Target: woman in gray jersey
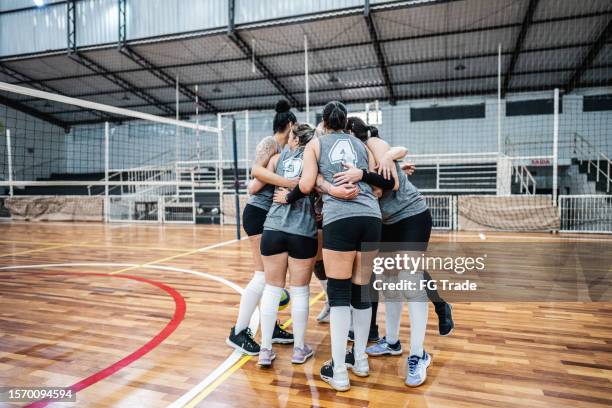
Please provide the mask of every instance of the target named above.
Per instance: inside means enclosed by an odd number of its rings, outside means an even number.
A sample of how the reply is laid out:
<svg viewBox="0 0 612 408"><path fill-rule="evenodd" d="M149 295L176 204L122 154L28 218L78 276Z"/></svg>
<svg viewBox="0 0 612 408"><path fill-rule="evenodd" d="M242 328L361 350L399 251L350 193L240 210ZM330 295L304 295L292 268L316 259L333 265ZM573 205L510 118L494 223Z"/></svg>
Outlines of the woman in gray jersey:
<svg viewBox="0 0 612 408"><path fill-rule="evenodd" d="M249 238L254 266L254 275L242 294L237 318L235 326L231 328L226 344L248 355L257 355L261 348L256 342L248 325L262 295L265 284L265 275L260 250L260 241L268 211L272 204L272 197L275 185L290 188L297 185L297 179L289 180L267 169L270 159L281 151L282 147L286 144L292 127L297 121L295 115L290 111L290 107L287 101L281 99L276 106L276 112L273 122L274 135L266 137L257 145L251 173L257 181L268 185L250 196L245 207L242 219L244 229ZM276 324L274 329L273 342L287 344L293 342L293 336Z"/></svg>
<svg viewBox="0 0 612 408"><path fill-rule="evenodd" d="M365 176L375 168L375 160L365 145L356 138L343 132L347 118L346 108L339 102L329 102L323 110L323 120L327 134L310 142L305 149L302 175L298 189L305 194L310 193L315 186L319 173L327 183L334 184L333 176L349 165L362 170L363 180L358 182L359 193L353 200L344 200L328 195L323 195L323 257L328 280L328 296L330 304L330 326L332 349L332 360L325 363L321 369L321 378L337 390L344 391L350 389L346 360L346 348L351 314L349 306L353 306L353 321L355 333L355 343L354 352L349 361L353 373L359 376L369 376L369 365L365 352L371 316L371 310L368 298L368 285L371 273L364 273L360 266L362 242L378 242L380 238L381 214L377 199Z"/></svg>
<svg viewBox="0 0 612 408"><path fill-rule="evenodd" d="M395 161L388 144L378 137L378 130L372 126L367 126L360 118L349 118L347 130L366 143L380 163L379 171L399 181L399 188L395 191L386 191L379 200L382 217L382 232L381 241L392 246L386 250L399 251L404 250L425 251L431 234L432 220L428 207L418 191L410 182L400 168L399 164ZM426 330L428 307L427 296L423 296L409 300L411 329L410 352L407 365L406 384L413 387L421 385L426 380L426 370L431 361L430 355L424 350L423 346ZM399 301L386 301L386 335L375 345L368 348L367 353L373 356L402 354L402 350L399 338L399 328L403 303ZM449 305L444 302L435 291L426 293L436 306L436 311L440 318L440 333L446 335L452 330L453 324ZM375 314L371 323L375 325ZM426 274L425 279L430 278Z"/></svg>
<svg viewBox="0 0 612 408"><path fill-rule="evenodd" d="M290 274L291 311L294 331L294 348L292 363L301 364L313 355L312 349L304 343L309 310L309 285L317 251L317 229L313 207L309 197L304 197L288 205L277 202L273 203L267 215L261 240L261 251L265 274L266 283L261 302L261 326L262 338L258 365L263 366L270 366L276 355L272 349L272 338L278 312L278 307L288 270ZM290 180L297 180L302 174L304 147L314 137L314 128L306 123L293 126L287 145L280 154L273 157L269 165L277 175Z"/></svg>

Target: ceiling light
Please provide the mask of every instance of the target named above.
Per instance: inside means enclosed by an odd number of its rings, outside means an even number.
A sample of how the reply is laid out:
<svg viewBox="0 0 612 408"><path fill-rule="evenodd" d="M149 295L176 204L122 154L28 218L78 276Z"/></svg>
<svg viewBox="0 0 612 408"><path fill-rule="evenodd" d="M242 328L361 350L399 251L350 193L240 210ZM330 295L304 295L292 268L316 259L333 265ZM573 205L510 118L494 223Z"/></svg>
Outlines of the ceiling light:
<svg viewBox="0 0 612 408"><path fill-rule="evenodd" d="M339 78L332 74L331 74L328 79L328 82L332 83L336 83L340 82Z"/></svg>
<svg viewBox="0 0 612 408"><path fill-rule="evenodd" d="M213 93L220 93L223 91L217 86L213 89Z"/></svg>
<svg viewBox="0 0 612 408"><path fill-rule="evenodd" d="M34 0L34 4L38 7L40 7L44 6L45 2L44 0Z"/></svg>
<svg viewBox="0 0 612 408"><path fill-rule="evenodd" d="M462 63L460 61L460 63L456 65L454 69L457 71L462 71L466 70L466 66Z"/></svg>

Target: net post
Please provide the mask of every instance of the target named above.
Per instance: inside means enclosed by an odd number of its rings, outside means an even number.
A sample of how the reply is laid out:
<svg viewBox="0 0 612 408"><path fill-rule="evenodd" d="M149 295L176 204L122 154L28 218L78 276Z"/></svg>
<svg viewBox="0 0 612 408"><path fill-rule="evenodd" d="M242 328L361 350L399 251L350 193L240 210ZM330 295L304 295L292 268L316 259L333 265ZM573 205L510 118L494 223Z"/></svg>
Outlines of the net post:
<svg viewBox="0 0 612 408"><path fill-rule="evenodd" d="M245 110L245 128L246 126L245 135L245 159L246 177L246 181L247 185L250 180L250 172L249 149L249 135L250 131L249 116L250 115L249 110Z"/></svg>
<svg viewBox="0 0 612 408"><path fill-rule="evenodd" d="M236 218L236 236L239 241L240 239L240 226L240 205L239 188L238 165L237 142L236 121L235 116L232 116L232 144L233 150L234 184L234 190Z"/></svg>
<svg viewBox="0 0 612 408"><path fill-rule="evenodd" d="M554 107L553 130L553 182L552 193L553 205L557 205L558 172L558 149L559 127L559 88L555 88L554 93Z"/></svg>
<svg viewBox="0 0 612 408"><path fill-rule="evenodd" d="M14 193L13 188L13 178L12 159L11 136L10 128L9 130L7 127L6 132L6 139L7 157L8 171L9 193L10 196L13 196Z"/></svg>
<svg viewBox="0 0 612 408"><path fill-rule="evenodd" d="M223 131L222 126L222 114L218 112L217 116L218 126L217 125L218 131L218 141L217 139L218 147L218 161L217 170L218 176L219 201L219 205L220 225L223 226L224 224L224 218L223 185L223 178L222 145L222 135Z"/></svg>
<svg viewBox="0 0 612 408"><path fill-rule="evenodd" d="M105 170L105 174L104 181L105 179L104 208L104 219L107 224L109 221L109 160L109 146L110 132L109 121L105 122L104 139L104 150Z"/></svg>
<svg viewBox="0 0 612 408"><path fill-rule="evenodd" d="M497 144L498 148L497 161L497 170L496 195L501 195L501 186L502 182L500 173L501 165L501 161L502 149L501 145L502 133L502 126L501 122L502 118L501 114L502 102L502 46L500 42L498 45L498 76L497 80L498 84L497 103Z"/></svg>

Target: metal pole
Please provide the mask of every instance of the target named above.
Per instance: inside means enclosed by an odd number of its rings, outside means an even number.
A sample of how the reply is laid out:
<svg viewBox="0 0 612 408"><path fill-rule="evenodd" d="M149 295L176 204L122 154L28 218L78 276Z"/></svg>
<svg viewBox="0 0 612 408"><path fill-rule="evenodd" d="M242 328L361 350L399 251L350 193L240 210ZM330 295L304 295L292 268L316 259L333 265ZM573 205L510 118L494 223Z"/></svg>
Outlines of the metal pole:
<svg viewBox="0 0 612 408"><path fill-rule="evenodd" d="M240 205L239 188L238 165L237 140L236 123L235 116L232 116L232 139L234 170L234 194L235 200L236 222L236 238L240 241L240 229L241 225L240 220Z"/></svg>
<svg viewBox="0 0 612 408"><path fill-rule="evenodd" d="M501 143L502 137L502 128L501 124L502 118L501 112L502 104L502 53L502 47L501 42L498 46L498 80L497 115L497 127L498 149L498 155L501 155L502 151Z"/></svg>
<svg viewBox="0 0 612 408"><path fill-rule="evenodd" d="M307 37L308 36L304 35L304 39L305 61L305 90L306 112L306 122L310 124L310 107L309 84L309 72L308 49L308 42Z"/></svg>
<svg viewBox="0 0 612 408"><path fill-rule="evenodd" d="M223 227L224 223L224 219L223 180L223 173L222 150L222 135L223 131L222 126L222 114L218 113L218 122L217 126L218 130L218 155L217 176L217 180L219 192L219 209L220 223Z"/></svg>
<svg viewBox="0 0 612 408"><path fill-rule="evenodd" d="M109 222L109 147L110 131L109 122L105 122L105 149L104 153L105 161L105 192L104 209L105 222Z"/></svg>
<svg viewBox="0 0 612 408"><path fill-rule="evenodd" d="M7 149L8 169L9 193L10 196L13 196L13 175L12 160L11 137L10 129L6 129L6 134L7 140L6 145Z"/></svg>
<svg viewBox="0 0 612 408"><path fill-rule="evenodd" d="M245 135L245 154L246 180L247 184L250 180L250 172L249 149L249 138L250 134L249 125L250 127L249 120L249 112L247 109L245 112L245 128L246 126Z"/></svg>
<svg viewBox="0 0 612 408"><path fill-rule="evenodd" d="M552 193L553 199L553 205L557 205L557 199L558 177L558 149L559 127L559 90L557 87L554 91L554 110L553 133L553 189Z"/></svg>

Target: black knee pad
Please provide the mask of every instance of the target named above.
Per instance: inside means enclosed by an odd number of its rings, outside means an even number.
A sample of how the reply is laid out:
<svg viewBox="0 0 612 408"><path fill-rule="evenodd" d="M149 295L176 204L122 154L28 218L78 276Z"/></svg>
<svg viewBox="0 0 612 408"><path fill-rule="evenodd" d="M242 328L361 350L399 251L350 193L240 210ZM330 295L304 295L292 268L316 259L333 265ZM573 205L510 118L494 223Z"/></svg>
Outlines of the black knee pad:
<svg viewBox="0 0 612 408"><path fill-rule="evenodd" d="M314 273L316 277L320 280L326 280L327 278L325 271L324 264L322 260L318 260L320 261L316 261L314 268Z"/></svg>
<svg viewBox="0 0 612 408"><path fill-rule="evenodd" d="M352 282L351 295L351 304L354 309L359 309L361 310L370 308L371 304L369 292L370 288L369 285L357 285Z"/></svg>
<svg viewBox="0 0 612 408"><path fill-rule="evenodd" d="M329 301L330 307L341 306L350 306L351 302L351 279L340 279L328 278L327 292Z"/></svg>

